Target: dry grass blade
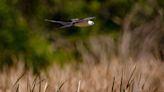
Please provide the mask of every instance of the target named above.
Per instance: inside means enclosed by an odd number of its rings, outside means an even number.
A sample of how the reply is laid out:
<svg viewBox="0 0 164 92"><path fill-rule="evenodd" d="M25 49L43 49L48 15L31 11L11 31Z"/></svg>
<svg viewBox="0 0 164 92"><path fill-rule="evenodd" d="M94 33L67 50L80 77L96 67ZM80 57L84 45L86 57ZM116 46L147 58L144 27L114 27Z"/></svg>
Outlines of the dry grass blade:
<svg viewBox="0 0 164 92"><path fill-rule="evenodd" d="M114 89L115 77L113 79L112 88L111 92L114 92Z"/></svg>
<svg viewBox="0 0 164 92"><path fill-rule="evenodd" d="M38 77L38 75L37 75L34 80L33 83L33 85L36 84L36 81Z"/></svg>
<svg viewBox="0 0 164 92"><path fill-rule="evenodd" d="M29 85L29 81L28 76L26 81L27 81L26 87L27 85L26 89L27 87L27 92L28 92L29 88L30 88ZM31 90L30 89L30 91L31 91Z"/></svg>
<svg viewBox="0 0 164 92"><path fill-rule="evenodd" d="M136 65L135 65L133 70L132 71L132 72L128 80L128 82L126 86L127 89L130 85L131 83L131 82L133 79L132 78L136 69Z"/></svg>
<svg viewBox="0 0 164 92"><path fill-rule="evenodd" d="M31 92L35 92L34 91L36 84L36 83L38 76L36 76L33 82L33 86L31 90Z"/></svg>
<svg viewBox="0 0 164 92"><path fill-rule="evenodd" d="M131 80L131 85L130 92L133 92L134 86L134 82L135 84L134 79L134 77L132 81Z"/></svg>
<svg viewBox="0 0 164 92"><path fill-rule="evenodd" d="M80 88L81 82L79 79L78 86L77 92L80 92Z"/></svg>
<svg viewBox="0 0 164 92"><path fill-rule="evenodd" d="M122 71L121 79L120 88L120 92L122 92L123 87L122 83L123 85L123 68Z"/></svg>
<svg viewBox="0 0 164 92"><path fill-rule="evenodd" d="M35 87L36 83L34 83L33 88L32 86L31 92L34 92Z"/></svg>
<svg viewBox="0 0 164 92"><path fill-rule="evenodd" d="M16 89L16 92L19 92L19 83Z"/></svg>
<svg viewBox="0 0 164 92"><path fill-rule="evenodd" d="M40 84L44 81L46 80L44 79L40 80L39 79L39 83L38 81L37 84Z"/></svg>
<svg viewBox="0 0 164 92"><path fill-rule="evenodd" d="M42 88L42 82L46 79L42 79L41 81L41 78L37 84L39 84L39 92L41 92Z"/></svg>
<svg viewBox="0 0 164 92"><path fill-rule="evenodd" d="M17 79L13 86L14 88L15 86L19 81L26 73L27 72L23 72L21 76Z"/></svg>
<svg viewBox="0 0 164 92"><path fill-rule="evenodd" d="M42 92L46 92L48 88L48 84L47 81L44 87L44 91Z"/></svg>
<svg viewBox="0 0 164 92"><path fill-rule="evenodd" d="M66 82L62 82L60 86L58 88L56 92L60 92L60 90L64 84Z"/></svg>
<svg viewBox="0 0 164 92"><path fill-rule="evenodd" d="M39 77L39 92L41 92L41 85L42 81L40 75Z"/></svg>

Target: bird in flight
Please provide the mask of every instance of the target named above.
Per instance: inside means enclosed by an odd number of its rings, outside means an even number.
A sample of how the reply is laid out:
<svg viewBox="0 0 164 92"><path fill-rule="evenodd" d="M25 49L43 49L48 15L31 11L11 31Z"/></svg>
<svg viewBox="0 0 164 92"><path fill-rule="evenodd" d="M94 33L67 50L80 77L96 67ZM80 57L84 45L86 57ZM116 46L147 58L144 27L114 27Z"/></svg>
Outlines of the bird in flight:
<svg viewBox="0 0 164 92"><path fill-rule="evenodd" d="M77 19L79 18L73 19L72 18L70 22L60 21L52 20L46 19L44 20L50 22L59 24L63 25L59 28L65 28L74 26L77 27L86 27L94 25L94 21L93 23L92 19L96 18L94 17L86 17L88 18L83 18Z"/></svg>

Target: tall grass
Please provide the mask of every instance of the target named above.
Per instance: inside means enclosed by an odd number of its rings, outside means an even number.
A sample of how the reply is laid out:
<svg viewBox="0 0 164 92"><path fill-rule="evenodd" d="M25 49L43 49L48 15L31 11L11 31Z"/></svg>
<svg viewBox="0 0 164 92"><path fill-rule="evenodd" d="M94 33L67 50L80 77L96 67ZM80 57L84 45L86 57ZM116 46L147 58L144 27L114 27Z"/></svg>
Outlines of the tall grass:
<svg viewBox="0 0 164 92"><path fill-rule="evenodd" d="M64 69L58 66L59 65L54 65L46 74L42 73L39 75L34 76L31 71L29 71L25 73L22 69L18 68L17 69L13 69L8 72L1 73L0 80L1 84L0 85L0 91L3 92L76 92L129 92L162 92L164 89L164 75L163 68L164 70L164 65L162 62L154 61L149 61L141 62L143 61L134 62L130 60L125 63L120 63L118 59L114 58L109 65L105 64L91 64L89 65L86 63L77 66L71 65L65 66L65 68Z"/></svg>
<svg viewBox="0 0 164 92"><path fill-rule="evenodd" d="M42 72L38 75L33 75L32 70L24 71L24 67L23 64L18 65L18 66L11 69L4 69L4 71L0 72L0 92L164 92L164 65L163 61L164 55L164 48L163 37L164 39L163 15L158 15L154 16L151 21L145 21L138 26L134 27L133 20L140 10L140 8L136 5L129 15L125 19L123 27L123 31L116 43L111 37L107 35L90 37L89 40L85 41L79 40L76 42L74 47L80 56L83 63L69 64L62 68L58 65L54 65L46 72Z"/></svg>

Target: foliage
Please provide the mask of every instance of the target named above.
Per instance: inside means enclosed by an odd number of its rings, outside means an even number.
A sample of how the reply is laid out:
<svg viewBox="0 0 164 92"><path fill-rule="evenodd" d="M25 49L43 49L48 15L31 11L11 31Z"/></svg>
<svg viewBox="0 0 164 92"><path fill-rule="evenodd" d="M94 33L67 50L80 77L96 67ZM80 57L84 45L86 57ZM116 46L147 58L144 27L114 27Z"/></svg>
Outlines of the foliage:
<svg viewBox="0 0 164 92"><path fill-rule="evenodd" d="M40 71L40 69L45 69L55 61L59 61L66 62L72 60L76 58L77 52L73 46L79 39L86 40L89 36L93 35L108 34L116 38L118 33L122 30L122 24L125 18L129 13L135 4L137 3L142 6L143 10L144 14L146 14L151 18L159 8L163 9L163 1L159 0L154 3L149 0L146 1L142 0L135 1L131 0L72 0L67 1L65 0L1 0L0 2L0 16L1 20L0 25L0 65L3 70L3 66L11 66L17 63L19 59L23 57L22 62L25 62L26 68L32 68L36 72ZM70 18L83 18L89 16L96 16L96 23L94 26L87 28L71 28L60 30L56 30L55 24L51 24L44 21L44 19L67 20L69 21ZM55 42L59 40L58 37L64 39L64 41L72 46L71 50L64 50L66 49L70 49L68 45L63 45L58 47L59 44ZM14 60L13 57L17 57L17 60ZM53 42L56 46L53 47Z"/></svg>

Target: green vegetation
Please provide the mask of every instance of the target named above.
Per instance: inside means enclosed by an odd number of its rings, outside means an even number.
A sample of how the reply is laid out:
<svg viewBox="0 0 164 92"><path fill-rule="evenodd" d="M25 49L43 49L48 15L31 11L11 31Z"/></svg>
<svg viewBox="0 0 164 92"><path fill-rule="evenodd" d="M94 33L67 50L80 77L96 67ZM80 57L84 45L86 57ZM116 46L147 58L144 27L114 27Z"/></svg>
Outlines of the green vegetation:
<svg viewBox="0 0 164 92"><path fill-rule="evenodd" d="M134 21L133 26L135 26L151 19L158 14L158 9L163 13L164 1L162 0L153 1L137 0L138 1L130 0L67 0L9 0L1 0L0 3L0 63L0 68L2 69L7 66L11 66L15 65L19 62L24 62L26 67L24 68L28 69L30 68L34 70L34 72L39 72L40 70L45 69L50 65L55 62L57 62L61 64L73 61L79 57L79 55L76 46L73 46L79 41L87 41L90 36L104 35L108 35L114 37L112 38L118 39L118 34L123 30L124 20L136 4L140 5L141 10ZM71 28L60 30L56 30L55 24L51 24L44 21L44 19L67 20L74 18L83 18L90 16L96 16L95 25L91 27L85 28Z"/></svg>

